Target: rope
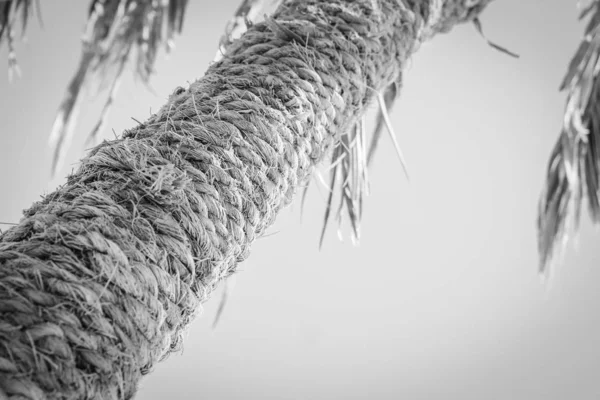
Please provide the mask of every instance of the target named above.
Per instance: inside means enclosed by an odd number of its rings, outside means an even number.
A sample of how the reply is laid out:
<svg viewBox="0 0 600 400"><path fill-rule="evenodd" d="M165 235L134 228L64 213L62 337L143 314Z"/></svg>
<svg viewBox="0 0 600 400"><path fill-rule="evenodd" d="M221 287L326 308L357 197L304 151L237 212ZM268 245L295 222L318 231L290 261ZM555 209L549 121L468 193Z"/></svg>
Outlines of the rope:
<svg viewBox="0 0 600 400"><path fill-rule="evenodd" d="M19 224L0 235L0 399L131 399L141 378L161 360L181 348L183 334L219 281L235 271L237 264L247 258L252 243L273 222L278 212L291 201L296 190L309 179L313 168L325 158L338 136L361 116L374 93L395 80L423 34L436 25L445 26L463 21L457 18L443 22L429 18L430 10L411 12L410 4L453 4L459 1L400 2L392 0L325 1L289 0L272 17L250 28L220 62L212 64L204 77L184 89L178 88L159 112L118 139L95 146L64 185L27 210Z"/></svg>

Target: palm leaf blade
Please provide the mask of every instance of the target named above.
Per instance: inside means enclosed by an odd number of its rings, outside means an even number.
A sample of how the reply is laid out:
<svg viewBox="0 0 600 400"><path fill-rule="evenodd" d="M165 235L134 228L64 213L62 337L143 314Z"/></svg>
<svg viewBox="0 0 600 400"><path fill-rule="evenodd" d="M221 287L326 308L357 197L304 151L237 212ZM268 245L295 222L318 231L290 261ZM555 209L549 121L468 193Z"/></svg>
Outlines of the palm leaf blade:
<svg viewBox="0 0 600 400"><path fill-rule="evenodd" d="M91 5L87 24L84 31L82 55L76 72L64 95L51 132L49 142L54 150L52 170L54 174L60 166L70 143L81 103L83 90L95 88L98 92L106 88L110 90L101 113L88 139L94 139L107 118L117 93L118 85L133 50L137 51L135 70L137 75L147 85L153 72L159 48L164 46L168 52L173 46L174 35L181 33L187 0L170 0L160 2L149 0L135 2L124 0L94 0Z"/></svg>
<svg viewBox="0 0 600 400"><path fill-rule="evenodd" d="M585 198L593 222L600 222L599 184L600 180L599 156L600 132L600 82L598 78L600 59L600 1L594 0L582 15L591 15L585 30L585 35L568 67L568 70L560 86L561 90L568 90L563 127L548 164L546 182L540 197L538 215L538 247L540 255L540 271L545 274L568 241L578 230L582 203Z"/></svg>

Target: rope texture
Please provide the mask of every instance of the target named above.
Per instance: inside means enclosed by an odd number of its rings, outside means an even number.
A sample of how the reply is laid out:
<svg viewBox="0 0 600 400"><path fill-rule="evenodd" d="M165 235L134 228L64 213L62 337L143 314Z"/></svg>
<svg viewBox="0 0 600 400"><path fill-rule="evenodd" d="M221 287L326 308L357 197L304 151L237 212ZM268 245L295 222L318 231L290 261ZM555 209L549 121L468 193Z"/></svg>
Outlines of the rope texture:
<svg viewBox="0 0 600 400"><path fill-rule="evenodd" d="M279 210L290 202L297 188L306 183L315 165L324 160L340 132L349 128L364 111L372 96L397 78L405 62L424 37L467 19L472 0L395 1L391 0L326 1L294 0L285 2L271 18L250 28L221 61L213 64L204 77L186 89L178 88L159 112L115 141L105 142L93 149L63 186L26 210L20 224L0 235L0 399L131 399L142 375L148 374L158 361L181 348L184 331L220 280L234 272L237 264L248 256L251 244L273 222Z"/></svg>

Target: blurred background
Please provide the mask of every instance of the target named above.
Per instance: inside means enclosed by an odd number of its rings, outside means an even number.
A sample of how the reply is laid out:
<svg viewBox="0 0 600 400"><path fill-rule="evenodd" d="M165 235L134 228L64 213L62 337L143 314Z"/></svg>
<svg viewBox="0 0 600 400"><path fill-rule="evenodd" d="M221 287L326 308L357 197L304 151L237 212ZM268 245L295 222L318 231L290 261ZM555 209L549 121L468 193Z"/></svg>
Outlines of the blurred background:
<svg viewBox="0 0 600 400"><path fill-rule="evenodd" d="M384 136L371 173L371 195L367 199L360 246L353 246L345 229L343 243L330 228L321 252L318 247L326 191L313 181L301 221L299 202L282 212L268 237L257 240L249 260L240 265L219 325L212 327L221 292L215 294L189 332L183 354L173 355L143 381L137 399L369 399L514 399L597 399L600 395L600 251L598 234L585 217L576 247L572 243L548 286L537 275L536 212L547 161L560 128L565 96L556 89L580 40L584 25L577 22L576 2L539 0L495 0L482 17L485 33L494 41L522 55L518 61L490 48L470 24L425 44L410 63L401 97L391 118L411 171L411 183L405 181L388 135ZM84 153L84 141L103 102L94 98L84 108L74 141L59 179L50 180L51 152L46 143L59 102L79 59L81 38L88 2L42 2L44 29L33 19L25 42L19 42L17 48L22 77L9 84L5 61L0 62L0 188L0 222L18 222L23 209L62 183ZM127 75L103 137L113 137L112 128L118 135L159 108L176 86L184 86L203 75L214 56L220 35L240 0L222 0L218 2L190 2L182 36L177 39L175 52L159 60L151 91ZM7 60L3 45L0 60Z"/></svg>

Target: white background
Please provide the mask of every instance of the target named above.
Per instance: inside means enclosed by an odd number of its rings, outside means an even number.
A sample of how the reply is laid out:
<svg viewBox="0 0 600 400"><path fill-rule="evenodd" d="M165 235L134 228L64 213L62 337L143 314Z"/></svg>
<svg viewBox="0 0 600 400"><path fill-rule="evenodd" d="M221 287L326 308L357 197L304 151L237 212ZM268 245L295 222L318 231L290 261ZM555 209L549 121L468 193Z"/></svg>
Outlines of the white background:
<svg viewBox="0 0 600 400"><path fill-rule="evenodd" d="M537 275L535 218L547 160L560 128L565 96L556 90L580 39L584 25L577 23L575 2L561 0L495 1L481 17L487 36L523 56L517 61L488 47L472 26L463 26L423 46L409 67L402 96L394 111L393 123L411 170L411 183L405 182L389 138L385 136L371 175L372 195L367 199L360 247L338 241L334 229L329 231L323 251L318 252L318 240L324 207L324 192L314 181L301 224L298 204L283 211L271 232L279 233L257 241L250 259L242 264L218 328L211 328L220 293L215 294L189 332L183 355L173 355L142 382L138 399L394 399L579 400L599 398L600 348L600 259L599 238L585 216L577 251L571 246L548 288ZM80 39L88 2L42 2L45 29L32 20L27 43L19 43L18 51L23 77L12 84L0 78L0 188L0 222L16 222L25 208L65 179L49 180L50 152L46 142L56 110L79 57ZM202 76L213 56L224 25L235 10L238 0L190 2L184 30L170 59L161 58L153 81L154 95L127 76L108 125L118 133L157 110L175 88ZM65 167L58 175L65 177L83 154L83 143L102 102L94 101L86 107ZM0 63L0 76L7 77L5 63ZM6 46L0 50L0 60L6 60Z"/></svg>

